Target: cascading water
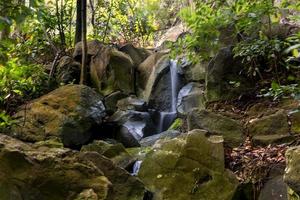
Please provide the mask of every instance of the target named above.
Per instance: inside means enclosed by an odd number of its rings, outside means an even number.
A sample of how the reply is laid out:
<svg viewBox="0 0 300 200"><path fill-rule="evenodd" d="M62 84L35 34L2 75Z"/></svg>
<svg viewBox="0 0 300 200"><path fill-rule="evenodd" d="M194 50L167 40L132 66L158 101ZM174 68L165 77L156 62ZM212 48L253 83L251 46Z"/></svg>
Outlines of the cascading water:
<svg viewBox="0 0 300 200"><path fill-rule="evenodd" d="M171 89L171 103L169 111L165 112L167 111L160 112L159 133L160 132L164 131L165 128L171 125L171 124L176 117L177 111L176 106L177 108L177 100L178 88L178 84L179 76L177 70L177 61L175 60L171 60L170 63L170 71Z"/></svg>
<svg viewBox="0 0 300 200"><path fill-rule="evenodd" d="M141 165L142 161L139 160L135 162L133 166L133 170L131 174L131 175L136 176L137 176L138 173Z"/></svg>

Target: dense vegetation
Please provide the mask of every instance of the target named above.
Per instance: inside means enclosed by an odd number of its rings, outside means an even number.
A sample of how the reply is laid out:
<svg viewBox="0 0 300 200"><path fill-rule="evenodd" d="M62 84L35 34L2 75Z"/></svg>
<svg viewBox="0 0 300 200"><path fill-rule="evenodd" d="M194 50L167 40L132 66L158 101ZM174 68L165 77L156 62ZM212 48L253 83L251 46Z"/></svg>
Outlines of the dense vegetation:
<svg viewBox="0 0 300 200"><path fill-rule="evenodd" d="M194 1L165 1L150 0L106 1L89 0L87 8L89 12L87 19L87 39L97 39L107 44L123 44L130 42L138 46L151 47L164 31L182 21L189 29L185 36L173 44L175 55L183 54L188 55L191 61L196 62L203 60L208 60L215 55L220 48L230 44L233 48L234 55L242 60L243 66L240 73L247 75L252 80L259 81L258 95L277 99L285 95L296 95L299 90L299 58L300 32L298 31L300 2L296 1L250 0L224 1L220 0ZM75 44L78 19L76 21L76 8L81 1L69 0L53 0L43 1L39 0L21 1L17 2L10 0L0 2L1 15L0 20L1 39L0 48L0 92L0 103L2 123L9 123L6 114L13 114L16 107L40 95L44 92L51 90L51 78L49 66L63 55L68 54ZM241 83L235 82L237 86Z"/></svg>

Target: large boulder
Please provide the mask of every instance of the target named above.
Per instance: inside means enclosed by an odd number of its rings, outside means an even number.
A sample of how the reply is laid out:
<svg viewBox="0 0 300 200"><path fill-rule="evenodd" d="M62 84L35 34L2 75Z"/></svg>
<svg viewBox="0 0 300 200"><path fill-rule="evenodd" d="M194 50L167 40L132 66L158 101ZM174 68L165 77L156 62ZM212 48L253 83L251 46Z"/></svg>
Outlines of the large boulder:
<svg viewBox="0 0 300 200"><path fill-rule="evenodd" d="M181 60L181 67L184 77L187 82L199 82L203 83L205 82L207 66L208 66L208 63L204 61L196 63L196 64L190 62L186 59L185 58Z"/></svg>
<svg viewBox="0 0 300 200"><path fill-rule="evenodd" d="M136 97L132 95L128 97L120 100L117 103L117 108L120 110L124 110L122 111L129 110L133 110L140 111L142 112L147 111L147 103L143 100Z"/></svg>
<svg viewBox="0 0 300 200"><path fill-rule="evenodd" d="M74 61L73 58L69 57L70 56L65 56L61 58L57 67L56 74L55 72L56 81L59 85L60 84L79 83L81 70L81 66L79 62Z"/></svg>
<svg viewBox="0 0 300 200"><path fill-rule="evenodd" d="M100 41L96 40L92 40L87 42L87 54L90 59L91 56L95 56L101 50L106 48ZM82 50L82 42L78 42L75 46L75 48L73 54L73 58L77 61L81 62Z"/></svg>
<svg viewBox="0 0 300 200"><path fill-rule="evenodd" d="M140 142L141 146L146 147L146 146L150 146L154 145L156 141L163 139L172 139L180 135L181 133L179 131L175 130L169 130L165 131L161 133L150 136L143 138Z"/></svg>
<svg viewBox="0 0 300 200"><path fill-rule="evenodd" d="M144 90L147 84L149 78L152 72L157 66L161 65L161 59L164 60L166 56L166 52L156 52L151 55L138 66L137 71L137 84L138 88L142 91Z"/></svg>
<svg viewBox="0 0 300 200"><path fill-rule="evenodd" d="M127 95L125 94L120 91L115 91L117 92L114 92L104 98L104 103L108 114L112 115L113 113L117 111L118 107L117 109L117 102L122 99L123 99L129 95Z"/></svg>
<svg viewBox="0 0 300 200"><path fill-rule="evenodd" d="M222 48L216 56L210 61L208 66L206 76L206 97L209 102L222 100L226 100L238 97L242 92L246 92L251 86L251 81L246 77L242 76L241 72L243 68L241 67L243 66L239 60L233 58L232 47L228 47L226 48Z"/></svg>
<svg viewBox="0 0 300 200"><path fill-rule="evenodd" d="M222 135L224 138L225 144L229 145L230 146L238 146L242 141L243 133L243 129L242 124L235 120L226 116L219 114L216 113L211 111L198 109L194 109L189 113L187 121L188 123L188 128L189 130L198 129L204 129L208 131L209 133L213 134Z"/></svg>
<svg viewBox="0 0 300 200"><path fill-rule="evenodd" d="M91 58L90 67L91 83L92 81L93 86L97 88L99 92L106 96L116 91L120 91L127 95L135 92L134 83L134 65L132 59L127 55L117 50L112 48L107 47L105 48L99 49L98 53Z"/></svg>
<svg viewBox="0 0 300 200"><path fill-rule="evenodd" d="M35 148L16 139L0 134L0 198L3 200L34 200L32 199L46 200L87 199L83 197L94 197L91 199L104 200L115 200L124 199L139 200L143 199L145 189L142 183L124 170L116 166L108 159L95 152L88 152L82 153L62 148L49 148L45 147Z"/></svg>
<svg viewBox="0 0 300 200"><path fill-rule="evenodd" d="M185 115L195 108L204 109L205 107L205 96L203 87L201 84L193 82L192 82L182 87L184 88L181 88L178 94L177 105L177 110L179 114Z"/></svg>
<svg viewBox="0 0 300 200"><path fill-rule="evenodd" d="M147 57L151 55L151 52L145 49L139 48L134 47L132 44L126 44L119 48L119 52L120 51L130 56L133 61L133 62L136 67L144 61Z"/></svg>
<svg viewBox="0 0 300 200"><path fill-rule="evenodd" d="M259 118L252 119L249 121L247 126L249 134L253 137L253 141L255 145L261 145L278 144L287 143L292 141L296 138L292 135L290 133L287 114L285 110L280 110L276 112L264 116Z"/></svg>
<svg viewBox="0 0 300 200"><path fill-rule="evenodd" d="M177 62L168 58L168 55L159 60L152 72L147 82L146 88L143 93L143 97L148 103L149 107L153 108L160 111L168 112L172 111L173 98L172 93L174 90L176 93L176 97L178 91L181 86L181 80L178 71L178 67ZM176 82L172 89L172 77L174 82L175 80ZM171 67L173 71L174 69L174 73L172 76Z"/></svg>
<svg viewBox="0 0 300 200"><path fill-rule="evenodd" d="M14 116L17 121L16 125L13 126L11 135L24 141L33 142L41 141L53 138L58 138L67 147L77 147L88 142L91 139L92 133L91 129L95 126L102 124L102 118L106 115L104 106L102 102L102 97L89 87L81 85L66 85L55 90L50 93L39 98L22 107L22 109Z"/></svg>
<svg viewBox="0 0 300 200"><path fill-rule="evenodd" d="M300 172L299 174L300 168L300 146L294 146L296 147L291 147L287 150L285 155L287 164L285 171L284 178L285 183L287 184L290 189L296 193L296 197L300 195ZM289 192L290 199L292 199L293 192Z"/></svg>
<svg viewBox="0 0 300 200"><path fill-rule="evenodd" d="M200 130L193 130L193 131L171 140L165 140L156 142L154 149L147 154L143 162L142 162L138 176L143 182L147 188L154 193L153 199L158 200L186 200L190 199L221 200L231 200L235 192L238 185L238 181L233 174L225 169L224 164L224 151L222 141L222 137L214 136L208 138L205 136L207 132Z"/></svg>
<svg viewBox="0 0 300 200"><path fill-rule="evenodd" d="M120 142L126 147L131 147L140 146L139 141L144 137L146 137L152 135L156 133L156 129L151 118L150 114L146 112L142 112L131 110L124 111L120 110L119 109L109 120L109 122L112 123L112 126L117 129L115 134L114 134L116 139Z"/></svg>

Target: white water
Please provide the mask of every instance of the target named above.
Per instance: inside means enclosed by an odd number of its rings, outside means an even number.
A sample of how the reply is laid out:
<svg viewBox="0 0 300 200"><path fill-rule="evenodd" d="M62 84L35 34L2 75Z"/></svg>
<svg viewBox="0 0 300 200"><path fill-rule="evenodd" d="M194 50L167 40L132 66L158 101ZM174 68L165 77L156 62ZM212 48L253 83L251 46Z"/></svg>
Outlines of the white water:
<svg viewBox="0 0 300 200"><path fill-rule="evenodd" d="M131 175L136 176L137 176L138 173L141 166L142 161L139 160L135 162L133 168L133 173L132 171Z"/></svg>
<svg viewBox="0 0 300 200"><path fill-rule="evenodd" d="M177 61L175 60L171 60L170 62L170 66L171 92L171 106L170 111L166 112L162 112L160 113L159 132L165 131L164 130L164 128L167 126L171 125L172 121L175 119L177 111L177 102L178 84L178 78L177 65Z"/></svg>

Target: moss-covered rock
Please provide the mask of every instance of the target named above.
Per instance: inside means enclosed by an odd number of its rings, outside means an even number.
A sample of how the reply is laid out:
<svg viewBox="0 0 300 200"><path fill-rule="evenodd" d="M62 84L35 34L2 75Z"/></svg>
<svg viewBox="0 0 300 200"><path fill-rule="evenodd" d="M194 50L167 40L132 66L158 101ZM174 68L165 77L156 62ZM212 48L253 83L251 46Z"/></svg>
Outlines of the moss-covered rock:
<svg viewBox="0 0 300 200"><path fill-rule="evenodd" d="M296 147L292 147L287 150L285 155L287 164L285 171L284 178L285 183L289 186L288 187L298 195L300 195L300 173L299 175L300 167L300 146L294 146ZM289 195L291 195L290 192Z"/></svg>
<svg viewBox="0 0 300 200"><path fill-rule="evenodd" d="M66 85L55 90L50 93L39 98L21 108L21 110L14 116L17 121L17 123L12 129L11 135L25 141L33 142L42 141L54 138L58 138L66 147L76 147L86 143L90 140L92 135L91 128L96 125L100 125L102 122L102 118L105 117L105 108L102 102L102 97L89 87L80 85Z"/></svg>
<svg viewBox="0 0 300 200"><path fill-rule="evenodd" d="M114 165L110 160L95 152L78 152L63 148L33 147L33 146L7 136L0 134L0 200L54 200L76 199L119 200L123 199L134 200L139 200L143 199L145 189L142 183L124 170Z"/></svg>
<svg viewBox="0 0 300 200"><path fill-rule="evenodd" d="M207 110L195 109L189 113L187 121L188 121L188 128L189 130L198 129L204 129L213 134L222 135L224 138L225 144L229 145L230 146L237 146L241 143L243 135L243 128L241 124L237 121L226 116L209 111Z"/></svg>
<svg viewBox="0 0 300 200"><path fill-rule="evenodd" d="M138 175L145 184L154 194L154 200L185 200L189 199L206 200L231 200L238 185L238 182L233 174L225 169L224 164L224 156L223 141L222 137L218 138L208 138L204 135L207 133L200 130L193 130L193 131L171 140L158 141L154 146L154 149L147 154L142 164Z"/></svg>
<svg viewBox="0 0 300 200"><path fill-rule="evenodd" d="M287 115L285 111L284 110L280 110L276 112L276 113L261 117L250 121L248 126L249 134L253 136L258 135L270 135L274 134L281 135L288 135L289 133L289 128Z"/></svg>
<svg viewBox="0 0 300 200"><path fill-rule="evenodd" d="M126 168L134 162L135 160L126 150L124 146L120 143L114 144L110 144L104 141L98 140L94 140L93 143L86 145L84 145L81 149L82 152L85 152L94 151L108 158L115 164L120 167L125 168Z"/></svg>

